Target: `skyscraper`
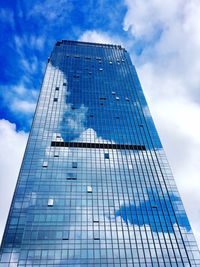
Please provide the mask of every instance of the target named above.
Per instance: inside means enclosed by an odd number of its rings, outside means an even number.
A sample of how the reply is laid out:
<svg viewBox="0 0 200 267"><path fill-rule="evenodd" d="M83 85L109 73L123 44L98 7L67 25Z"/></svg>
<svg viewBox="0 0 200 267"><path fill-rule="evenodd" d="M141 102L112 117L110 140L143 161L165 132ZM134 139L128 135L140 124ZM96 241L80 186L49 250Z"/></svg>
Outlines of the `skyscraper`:
<svg viewBox="0 0 200 267"><path fill-rule="evenodd" d="M200 266L199 251L168 164L140 85L135 69L126 50L120 46L69 41L61 41L56 43L48 62L29 138L19 176L8 219L1 247L0 267L13 266L133 266L139 267L172 266Z"/></svg>

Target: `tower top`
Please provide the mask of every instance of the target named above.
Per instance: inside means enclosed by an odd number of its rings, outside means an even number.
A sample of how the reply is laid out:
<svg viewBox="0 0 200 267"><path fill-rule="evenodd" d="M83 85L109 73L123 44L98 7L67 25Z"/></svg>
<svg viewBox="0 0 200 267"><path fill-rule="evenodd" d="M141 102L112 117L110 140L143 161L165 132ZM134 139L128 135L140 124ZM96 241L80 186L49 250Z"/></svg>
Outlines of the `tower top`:
<svg viewBox="0 0 200 267"><path fill-rule="evenodd" d="M85 42L81 41L67 40L59 40L61 41L57 41L55 45L57 46L64 45L71 45L84 46L84 45L100 47L109 48L116 48L121 50L125 50L126 49L121 46L122 45L107 44L99 43Z"/></svg>

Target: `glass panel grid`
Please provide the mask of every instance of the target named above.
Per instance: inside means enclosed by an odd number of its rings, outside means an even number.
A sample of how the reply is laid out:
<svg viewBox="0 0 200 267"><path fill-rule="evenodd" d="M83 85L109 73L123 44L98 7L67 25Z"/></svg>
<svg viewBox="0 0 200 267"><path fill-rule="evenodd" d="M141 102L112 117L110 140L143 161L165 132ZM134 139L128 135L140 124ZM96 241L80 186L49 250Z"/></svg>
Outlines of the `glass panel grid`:
<svg viewBox="0 0 200 267"><path fill-rule="evenodd" d="M56 44L48 62L34 119L12 203L2 243L0 257L0 267L11 266L134 266L138 267L173 266L200 266L199 251L178 192L165 155L146 102L134 67L126 50L120 46L67 41L63 41Z"/></svg>

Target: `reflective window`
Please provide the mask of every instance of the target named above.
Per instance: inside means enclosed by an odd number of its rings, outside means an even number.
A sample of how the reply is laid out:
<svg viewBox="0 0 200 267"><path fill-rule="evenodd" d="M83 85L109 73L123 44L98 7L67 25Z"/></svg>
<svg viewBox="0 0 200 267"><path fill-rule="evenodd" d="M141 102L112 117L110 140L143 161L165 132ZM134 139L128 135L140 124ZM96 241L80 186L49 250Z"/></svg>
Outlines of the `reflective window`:
<svg viewBox="0 0 200 267"><path fill-rule="evenodd" d="M46 161L43 162L43 167L48 167L48 162Z"/></svg>
<svg viewBox="0 0 200 267"><path fill-rule="evenodd" d="M109 153L105 153L104 156L105 159L109 159Z"/></svg>
<svg viewBox="0 0 200 267"><path fill-rule="evenodd" d="M87 191L88 193L92 193L92 186L87 186Z"/></svg>
<svg viewBox="0 0 200 267"><path fill-rule="evenodd" d="M78 163L76 162L72 162L72 168L77 168L78 167Z"/></svg>
<svg viewBox="0 0 200 267"><path fill-rule="evenodd" d="M49 199L48 200L48 206L53 206L54 202L55 201L51 198Z"/></svg>

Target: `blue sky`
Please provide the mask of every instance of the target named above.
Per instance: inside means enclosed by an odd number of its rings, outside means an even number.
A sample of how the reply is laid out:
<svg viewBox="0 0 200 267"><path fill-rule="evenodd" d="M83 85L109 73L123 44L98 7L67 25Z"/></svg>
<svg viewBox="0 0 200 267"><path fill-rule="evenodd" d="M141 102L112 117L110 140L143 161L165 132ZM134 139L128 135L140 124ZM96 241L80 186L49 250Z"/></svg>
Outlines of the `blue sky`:
<svg viewBox="0 0 200 267"><path fill-rule="evenodd" d="M0 99L2 104L0 112L1 118L5 118L12 122L16 123L17 130L29 131L31 119L34 109L34 104L36 101L47 59L56 40L63 39L68 39L77 40L86 31L96 29L96 30L105 31L109 34L115 33L125 37L122 27L123 17L126 11L126 6L121 1L85 1L81 3L80 1L45 1L42 5L40 1L4 1L1 10L1 35L2 45L0 55L1 69L1 76L0 81L2 89L0 95ZM111 14L115 14L115 20ZM23 89L28 91L23 93Z"/></svg>
<svg viewBox="0 0 200 267"><path fill-rule="evenodd" d="M31 1L17 1L2 0L0 8L0 32L1 36L0 63L1 68L0 83L0 144L2 152L0 156L0 213L2 214L0 224L0 235L2 233L9 206L27 139L47 59L56 40L65 39L122 44L130 53L137 70L149 105L172 168L181 195L198 242L200 243L200 186L199 177L200 169L199 165L200 159L200 124L198 123L200 115L200 34L200 5L198 0L169 0L165 2L156 0L92 1L61 0Z"/></svg>

